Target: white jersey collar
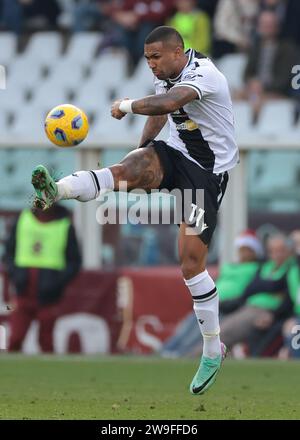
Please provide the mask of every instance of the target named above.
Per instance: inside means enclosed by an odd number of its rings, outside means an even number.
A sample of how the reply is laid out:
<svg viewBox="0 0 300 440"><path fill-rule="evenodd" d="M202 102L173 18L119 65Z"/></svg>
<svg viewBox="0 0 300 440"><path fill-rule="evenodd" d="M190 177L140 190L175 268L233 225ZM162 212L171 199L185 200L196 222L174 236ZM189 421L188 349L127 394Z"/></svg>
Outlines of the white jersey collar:
<svg viewBox="0 0 300 440"><path fill-rule="evenodd" d="M178 76L174 78L169 78L165 81L168 83L173 85L178 82L181 78L182 75L185 70L191 63L195 55L195 51L193 49L189 49L184 53L188 56L188 60L186 64Z"/></svg>

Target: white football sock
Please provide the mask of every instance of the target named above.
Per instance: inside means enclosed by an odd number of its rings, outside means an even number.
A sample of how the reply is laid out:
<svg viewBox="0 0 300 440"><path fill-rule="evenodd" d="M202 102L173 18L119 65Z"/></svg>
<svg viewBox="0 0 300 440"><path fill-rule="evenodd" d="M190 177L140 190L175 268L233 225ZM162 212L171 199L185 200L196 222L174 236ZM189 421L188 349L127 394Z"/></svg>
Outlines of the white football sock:
<svg viewBox="0 0 300 440"><path fill-rule="evenodd" d="M114 189L114 181L113 176L109 168L105 168L101 170L85 171L79 171L63 178L57 182L58 194L57 200L64 199L76 199L83 202L89 201L97 198L101 190L101 194Z"/></svg>
<svg viewBox="0 0 300 440"><path fill-rule="evenodd" d="M216 288L214 282L206 270L205 271L188 280L184 280L193 298L194 304L194 309L203 338L203 355L210 358L214 358L221 354L221 347L219 334L220 330L219 325L219 300Z"/></svg>

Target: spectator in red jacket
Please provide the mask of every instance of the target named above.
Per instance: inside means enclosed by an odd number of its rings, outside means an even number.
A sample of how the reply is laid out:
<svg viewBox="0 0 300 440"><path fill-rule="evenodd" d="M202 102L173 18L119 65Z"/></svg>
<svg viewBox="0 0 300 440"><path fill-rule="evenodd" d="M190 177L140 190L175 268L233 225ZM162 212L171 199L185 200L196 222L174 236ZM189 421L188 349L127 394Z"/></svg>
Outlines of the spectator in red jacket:
<svg viewBox="0 0 300 440"><path fill-rule="evenodd" d="M144 43L145 37L156 27L164 24L166 20L171 14L173 10L173 0L124 0L120 7L114 8L111 12L111 17L113 21L113 25L114 29L117 29L117 36L118 44L126 48L134 65L138 62L139 58L143 55Z"/></svg>

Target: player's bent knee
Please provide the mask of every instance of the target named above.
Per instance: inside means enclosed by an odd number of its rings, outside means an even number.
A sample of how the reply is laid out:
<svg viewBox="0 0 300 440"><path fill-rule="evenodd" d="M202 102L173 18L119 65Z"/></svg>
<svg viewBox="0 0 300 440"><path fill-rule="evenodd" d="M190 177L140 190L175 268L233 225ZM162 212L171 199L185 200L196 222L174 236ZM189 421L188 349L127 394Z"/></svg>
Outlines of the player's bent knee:
<svg viewBox="0 0 300 440"><path fill-rule="evenodd" d="M115 184L115 189L122 191L132 190L140 187L140 182L141 174L136 166L131 162L126 162L112 166L110 169L113 175L114 180Z"/></svg>
<svg viewBox="0 0 300 440"><path fill-rule="evenodd" d="M152 147L146 147L148 148L138 149L131 152L123 159L121 163L115 165L110 168L114 178L115 184L115 189L124 190L123 186L130 190L140 188L148 190L158 188L163 176L163 171L157 155Z"/></svg>
<svg viewBox="0 0 300 440"><path fill-rule="evenodd" d="M127 181L127 174L126 165L122 164L117 164L110 167L114 180L116 189L119 189L119 186L120 182L124 182Z"/></svg>
<svg viewBox="0 0 300 440"><path fill-rule="evenodd" d="M199 258L191 256L192 257L186 257L182 259L181 264L181 268L184 279L188 280L188 279L192 278L205 270L205 263L204 263L202 258Z"/></svg>

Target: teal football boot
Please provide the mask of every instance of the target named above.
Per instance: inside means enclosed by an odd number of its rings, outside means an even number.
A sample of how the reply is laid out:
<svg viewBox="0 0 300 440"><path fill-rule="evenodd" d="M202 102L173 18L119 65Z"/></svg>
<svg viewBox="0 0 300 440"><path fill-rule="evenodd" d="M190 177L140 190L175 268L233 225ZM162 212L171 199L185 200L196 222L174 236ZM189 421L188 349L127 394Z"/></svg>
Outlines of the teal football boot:
<svg viewBox="0 0 300 440"><path fill-rule="evenodd" d="M222 363L225 358L227 353L227 349L225 344L221 343L221 354L215 358L212 359L204 356L202 356L199 368L192 381L190 387L190 392L194 395L199 395L203 394L212 386L216 379L217 375L220 370Z"/></svg>

